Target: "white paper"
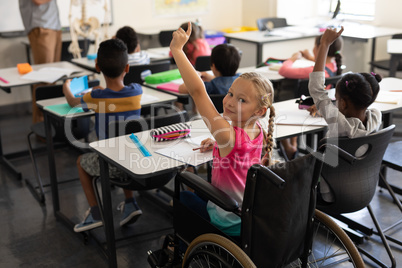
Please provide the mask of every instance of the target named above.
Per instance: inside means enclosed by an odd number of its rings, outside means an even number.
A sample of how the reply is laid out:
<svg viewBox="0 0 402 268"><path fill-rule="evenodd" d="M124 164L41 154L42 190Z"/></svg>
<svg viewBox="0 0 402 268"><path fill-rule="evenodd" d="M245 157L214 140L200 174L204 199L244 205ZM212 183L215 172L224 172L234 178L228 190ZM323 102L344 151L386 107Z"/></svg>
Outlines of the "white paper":
<svg viewBox="0 0 402 268"><path fill-rule="evenodd" d="M400 103L402 98L402 93L400 92L390 92L384 91L386 92L380 91L375 101L377 103L383 103L392 104L396 104L396 105Z"/></svg>
<svg viewBox="0 0 402 268"><path fill-rule="evenodd" d="M312 117L307 110L298 110L294 111L284 110L276 110L276 112L275 123L281 125L293 125L314 126L327 126L327 123L324 118L319 116L315 117Z"/></svg>
<svg viewBox="0 0 402 268"><path fill-rule="evenodd" d="M193 148L196 148L200 146L202 140L212 137L211 135L205 135L192 138L188 138L183 140L179 143L156 151L155 152L162 155L178 160L192 166L197 166L212 160L213 158L212 154L212 150L202 153L199 150L193 151Z"/></svg>
<svg viewBox="0 0 402 268"><path fill-rule="evenodd" d="M145 102L145 104L154 102L159 100L159 98L151 95L146 94L142 94L142 95L141 99L140 104L144 104Z"/></svg>
<svg viewBox="0 0 402 268"><path fill-rule="evenodd" d="M41 82L52 83L56 82L58 80L64 76L69 76L73 73L78 71L71 69L52 67L46 67L38 70L29 72L29 73L22 76L21 77L22 79Z"/></svg>

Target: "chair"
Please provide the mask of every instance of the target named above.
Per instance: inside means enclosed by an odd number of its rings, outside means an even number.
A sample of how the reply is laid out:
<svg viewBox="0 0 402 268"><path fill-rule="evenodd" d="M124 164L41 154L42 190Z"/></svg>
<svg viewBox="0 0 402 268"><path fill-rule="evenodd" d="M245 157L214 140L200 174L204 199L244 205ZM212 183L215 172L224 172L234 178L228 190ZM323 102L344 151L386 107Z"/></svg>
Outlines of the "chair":
<svg viewBox="0 0 402 268"><path fill-rule="evenodd" d="M295 94L295 98L301 98L299 97L303 95L307 96L310 96L308 87L309 81L309 79L299 79L297 82L297 90ZM337 82L342 78L343 74L325 78L325 84L326 86L331 85L331 87L335 87Z"/></svg>
<svg viewBox="0 0 402 268"><path fill-rule="evenodd" d="M381 169L379 187L387 188L394 202L402 213L402 206L401 202L394 193L402 194L402 190L398 187L395 186L388 183L386 177L386 168L390 168L400 172L402 172L402 160L400 156L400 152L402 151L402 141L396 141L390 143L387 147L382 162L382 167ZM382 229L384 233L402 223L402 220L400 220L387 228ZM393 241L401 245L402 245L402 241ZM390 237L385 236L388 238Z"/></svg>
<svg viewBox="0 0 402 268"><path fill-rule="evenodd" d="M269 17L267 18L261 18L257 19L257 26L260 32L261 31L269 31L273 29L274 28L284 27L288 26L286 19L287 18L279 18L273 17Z"/></svg>
<svg viewBox="0 0 402 268"><path fill-rule="evenodd" d="M223 100L226 95L227 94L211 94L213 95L209 95L209 96L211 100L215 106L215 107L219 113L223 113Z"/></svg>
<svg viewBox="0 0 402 268"><path fill-rule="evenodd" d="M196 58L195 67L196 70L201 72L203 71L207 71L211 69L211 56L200 56Z"/></svg>
<svg viewBox="0 0 402 268"><path fill-rule="evenodd" d="M163 60L165 61L151 62L150 64L138 65L131 65L129 71L124 78L124 84L126 85L132 83L137 83L142 85L144 82L144 80L142 76L142 73L149 70L151 72L147 74L151 74L166 71L170 69L170 61L168 60Z"/></svg>
<svg viewBox="0 0 402 268"><path fill-rule="evenodd" d="M181 111L170 114L146 118L142 118L123 121L114 121L109 123L109 137L114 137L143 131L182 122L186 122L188 119L187 111ZM125 189L141 191L156 189L163 191L169 195L173 196L172 191L164 186L176 175L177 171L171 171L173 172L153 176L152 178L147 179L147 183L145 186L134 179L131 179L127 176L116 178L110 178L110 182L111 184ZM96 184L100 177L93 179L93 183L98 204L102 204L101 203ZM154 199L161 204L169 208L164 200L162 203L160 199Z"/></svg>
<svg viewBox="0 0 402 268"><path fill-rule="evenodd" d="M172 37L174 30L163 30L165 31L160 31L158 38L159 38L160 45L163 47L167 47L169 46L172 39Z"/></svg>
<svg viewBox="0 0 402 268"><path fill-rule="evenodd" d="M402 58L397 54L391 54L391 57L388 59L379 60L370 62L371 68L372 72L373 71L377 68L382 70L389 71L389 76L394 77L397 70L398 71L402 71ZM392 36L392 39L402 39L402 34L396 34ZM391 62L392 62L394 66L393 65L391 69Z"/></svg>
<svg viewBox="0 0 402 268"><path fill-rule="evenodd" d="M34 150L31 141L31 137L34 133L38 138L46 139L45 126L44 121L33 124L30 128L32 130L27 134L28 148L34 171L34 175L37 183L36 187L29 179L25 179L26 185L40 204L44 205L45 203L44 187L50 186L48 185L43 185L42 179L39 172L37 163L34 154ZM36 101L60 97L64 96L62 89L62 85L49 85L47 86L41 86L37 87L35 93ZM73 120L72 132L77 139L86 137L92 130L89 118L80 118L74 121ZM57 121L52 122L51 134L52 138L58 141L67 141L64 132L64 125ZM99 85L99 80L93 80L88 83L89 87L93 87Z"/></svg>
<svg viewBox="0 0 402 268"><path fill-rule="evenodd" d="M356 151L363 146L367 148L362 156L356 157L357 160L352 164L346 161L339 159L337 155L327 155L331 162L326 162L323 167L321 173L322 177L328 184L334 196L335 202L326 202L318 197L317 208L324 212L345 222L357 229L356 223L341 215L343 213L348 213L355 212L367 207L379 235L390 258L393 267L395 267L395 260L384 234L371 208L370 203L375 193L378 184L381 165L384 154L395 129L395 124L386 128L367 136L350 139L346 137L336 138L327 138L319 142L322 144L335 144L352 155L357 155ZM381 266L386 267L380 260L376 259L359 247L359 251ZM361 228L362 233L368 230Z"/></svg>
<svg viewBox="0 0 402 268"><path fill-rule="evenodd" d="M346 260L351 262L356 267L365 267L357 250L351 241L341 229L324 214L319 211L315 211L315 191L322 164L312 153L303 157L284 163L280 163L268 168L257 164L252 166L248 172L242 207L234 200L226 194L195 174L187 172L178 173L175 180L174 218L175 240L165 244L175 245L174 259L180 258L180 254L184 244L188 246L183 259L183 267L280 267L290 264L299 267L299 261L303 263L302 268L311 263L311 267L316 267L324 264L329 266L340 261L338 257L347 254ZM226 235L180 201L180 188L182 183L195 190L202 199L210 200L226 211L232 212L242 218L241 237L230 237ZM157 255L163 255L163 251L159 251L154 254L150 253L149 262L153 268ZM326 248L325 252L321 248L322 239L329 239L325 242ZM347 154L340 154L348 159L352 158ZM191 266L198 262L205 266ZM160 267L171 267L164 266L159 263Z"/></svg>

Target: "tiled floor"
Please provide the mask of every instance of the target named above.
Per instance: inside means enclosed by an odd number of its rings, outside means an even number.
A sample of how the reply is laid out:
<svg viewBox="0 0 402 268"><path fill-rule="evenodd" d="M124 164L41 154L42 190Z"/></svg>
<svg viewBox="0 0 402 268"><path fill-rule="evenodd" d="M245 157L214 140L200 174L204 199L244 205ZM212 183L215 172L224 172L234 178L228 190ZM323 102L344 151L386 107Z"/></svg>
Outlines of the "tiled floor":
<svg viewBox="0 0 402 268"><path fill-rule="evenodd" d="M0 190L0 267L107 267L107 263L94 240L90 238L86 245L82 235L76 235L70 228L55 220L53 213L52 201L50 188L46 186L46 206L41 207L33 197L23 181L17 181L1 165ZM117 238L131 235L135 236L129 241L122 241L118 243L117 255L119 267L148 267L147 260L147 250L160 248L161 238L164 234L171 233L172 219L171 215L149 200L137 194L138 202L144 213L137 223L127 228L118 228L119 216L116 209L114 220ZM3 149L6 153L26 148L26 136L28 132L31 118L27 109L19 109L11 114L0 113L0 127L3 143ZM79 182L76 180L71 182L60 184L61 211L74 222L80 222L87 207L87 203ZM402 216L386 192L378 192L372 203L373 208L379 220L384 226ZM75 150L70 148L56 150L58 179L62 181L71 178L77 178L77 171L75 167L75 160L79 153ZM386 264L390 263L377 237L370 237L361 245L367 250L380 257ZM23 157L12 161L23 172L23 178L33 179L33 172L29 157ZM42 176L47 179L47 159L45 151L37 156ZM351 215L357 220L372 226L367 210ZM113 208L123 199L122 190L112 188ZM402 246L390 243L398 264L402 262ZM395 140L401 138L402 116L395 116L394 122L398 124ZM388 175L391 180L402 186L401 175L391 170ZM103 228L92 232L94 236L104 241ZM402 225L396 228L392 234L402 240ZM366 259L368 267L376 267L373 263Z"/></svg>

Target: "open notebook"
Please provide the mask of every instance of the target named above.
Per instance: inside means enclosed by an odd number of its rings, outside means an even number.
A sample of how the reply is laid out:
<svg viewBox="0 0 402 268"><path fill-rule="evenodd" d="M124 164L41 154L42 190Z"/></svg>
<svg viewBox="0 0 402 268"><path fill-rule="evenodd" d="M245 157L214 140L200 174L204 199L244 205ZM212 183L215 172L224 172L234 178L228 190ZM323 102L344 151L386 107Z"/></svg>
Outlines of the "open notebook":
<svg viewBox="0 0 402 268"><path fill-rule="evenodd" d="M53 83L62 78L71 76L73 73L77 73L82 72L72 69L61 68L53 67L45 67L38 70L36 70L32 71L25 75L21 76L22 79L41 82L52 83Z"/></svg>
<svg viewBox="0 0 402 268"><path fill-rule="evenodd" d="M207 162L213 159L212 150L207 152L201 153L199 150L193 151L193 149L199 147L204 139L213 137L210 135L203 135L194 138L190 137L185 139L181 139L177 144L175 141L174 145L155 151L157 153L180 161L192 166L197 166Z"/></svg>
<svg viewBox="0 0 402 268"><path fill-rule="evenodd" d="M304 110L295 110L297 111L289 110L276 110L275 123L275 124L282 125L293 125L314 126L327 126L327 123L324 118L319 116L315 117L311 116L308 111Z"/></svg>

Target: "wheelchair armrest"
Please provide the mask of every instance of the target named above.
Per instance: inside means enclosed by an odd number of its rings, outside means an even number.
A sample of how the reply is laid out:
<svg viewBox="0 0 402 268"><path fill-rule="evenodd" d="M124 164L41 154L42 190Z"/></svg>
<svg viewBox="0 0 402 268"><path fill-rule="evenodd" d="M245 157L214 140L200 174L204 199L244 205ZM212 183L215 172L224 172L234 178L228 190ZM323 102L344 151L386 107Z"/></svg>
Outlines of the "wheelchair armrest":
<svg viewBox="0 0 402 268"><path fill-rule="evenodd" d="M239 210L239 205L237 201L232 198L224 192L198 176L193 173L183 171L185 172L177 173L176 179L193 189L201 196L211 201L226 211L235 212Z"/></svg>

